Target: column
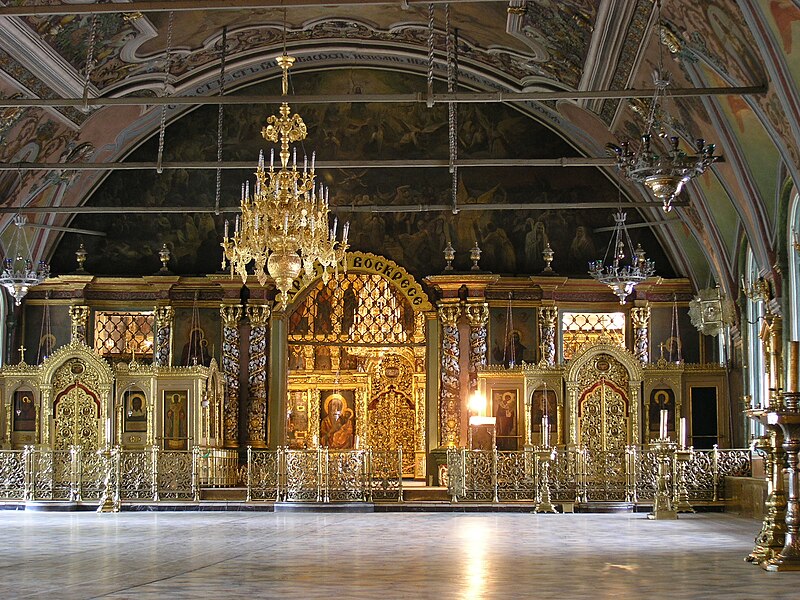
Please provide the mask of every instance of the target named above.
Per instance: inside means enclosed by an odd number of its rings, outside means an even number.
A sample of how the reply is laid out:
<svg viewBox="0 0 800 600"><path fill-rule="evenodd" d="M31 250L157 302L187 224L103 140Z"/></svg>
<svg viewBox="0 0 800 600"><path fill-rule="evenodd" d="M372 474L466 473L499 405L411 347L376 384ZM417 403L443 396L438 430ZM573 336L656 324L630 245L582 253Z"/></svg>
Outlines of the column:
<svg viewBox="0 0 800 600"><path fill-rule="evenodd" d="M153 360L154 366L161 366L166 367L171 365L171 346L172 328L174 316L174 309L170 306L161 306L154 309L156 321L156 341Z"/></svg>
<svg viewBox="0 0 800 600"><path fill-rule="evenodd" d="M224 402L224 418L223 429L225 446L234 448L238 447L239 390L240 356L239 349L239 333L238 324L242 314L242 305L221 305L220 312L223 323L222 373L226 386L226 392Z"/></svg>
<svg viewBox="0 0 800 600"><path fill-rule="evenodd" d="M89 313L89 306L81 305L74 305L69 307L69 312L71 323L71 341L88 345L87 338L87 328Z"/></svg>
<svg viewBox="0 0 800 600"><path fill-rule="evenodd" d="M459 332L456 323L460 313L460 307L456 304L445 304L438 307L438 312L442 327L442 333L440 363L440 392L439 405L440 427L440 446L459 446L460 435L461 401L460 395Z"/></svg>
<svg viewBox="0 0 800 600"><path fill-rule="evenodd" d="M270 307L265 305L248 305L247 312L250 322L248 379L249 401L247 416L247 427L248 445L258 448L266 448L266 424L267 390L266 380L267 370L267 325L270 314Z"/></svg>
<svg viewBox="0 0 800 600"><path fill-rule="evenodd" d="M556 306L544 306L539 308L539 325L541 345L541 353L540 360L550 367L554 367L556 362L556 324L558 312Z"/></svg>
<svg viewBox="0 0 800 600"><path fill-rule="evenodd" d="M631 309L631 316L633 328L634 342L634 355L639 362L643 365L649 363L649 327L651 312L650 307L637 307Z"/></svg>
<svg viewBox="0 0 800 600"><path fill-rule="evenodd" d="M469 361L468 365L469 375L469 387L470 393L478 388L477 376L477 371L480 366L485 366L487 362L487 326L489 315L488 303L468 303L465 307L465 314L469 324L470 329L469 338Z"/></svg>
<svg viewBox="0 0 800 600"><path fill-rule="evenodd" d="M286 407L288 391L288 315L283 311L273 311L271 320L270 343L270 350L268 359L269 369L268 437L269 449L276 449L286 445L286 430L287 412ZM311 427L316 426L312 422Z"/></svg>

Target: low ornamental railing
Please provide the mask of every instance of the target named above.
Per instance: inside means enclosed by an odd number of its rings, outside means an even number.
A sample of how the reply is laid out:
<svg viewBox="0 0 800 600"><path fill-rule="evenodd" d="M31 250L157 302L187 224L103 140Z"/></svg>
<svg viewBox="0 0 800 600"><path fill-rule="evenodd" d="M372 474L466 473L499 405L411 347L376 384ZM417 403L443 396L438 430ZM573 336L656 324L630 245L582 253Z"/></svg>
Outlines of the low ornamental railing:
<svg viewBox="0 0 800 600"><path fill-rule="evenodd" d="M378 451L369 449L348 451L333 451L323 448L312 450L292 450L284 448L276 450L256 450L248 447L247 492L247 501L306 502L370 502L376 500L401 500L403 491L402 477L403 461L402 448L395 451Z"/></svg>
<svg viewBox="0 0 800 600"><path fill-rule="evenodd" d="M619 451L591 451L585 448L552 448L545 451L540 448L514 452L449 448L447 456L447 485L452 501L530 501L539 502L546 486L551 501L557 503L616 502L651 503L656 493L659 461L669 460L668 485L675 499L684 494L689 502L716 502L724 498L724 480L726 476L750 476L752 471L750 449L728 449L692 450L679 455L677 451L665 456L645 447L631 446Z"/></svg>

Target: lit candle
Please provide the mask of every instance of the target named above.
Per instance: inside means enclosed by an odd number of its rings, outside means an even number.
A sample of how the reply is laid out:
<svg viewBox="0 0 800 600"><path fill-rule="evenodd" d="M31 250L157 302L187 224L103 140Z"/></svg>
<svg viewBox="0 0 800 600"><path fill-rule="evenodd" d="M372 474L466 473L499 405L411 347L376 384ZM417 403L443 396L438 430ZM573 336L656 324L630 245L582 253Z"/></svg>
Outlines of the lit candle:
<svg viewBox="0 0 800 600"><path fill-rule="evenodd" d="M800 368L800 342L796 341L790 341L788 345L788 363L786 373L787 382L786 385L786 391L790 393L794 393L798 392L798 379L799 377L798 368Z"/></svg>
<svg viewBox="0 0 800 600"><path fill-rule="evenodd" d="M273 169L274 159L274 148L272 148L270 154L270 171L274 170Z"/></svg>
<svg viewBox="0 0 800 600"><path fill-rule="evenodd" d="M349 222L350 221L346 222L343 228L343 238L342 243L345 244L347 243L349 231Z"/></svg>
<svg viewBox="0 0 800 600"><path fill-rule="evenodd" d="M263 150L262 148L259 152L259 156L258 165L259 170L263 170L264 164L264 157Z"/></svg>
<svg viewBox="0 0 800 600"><path fill-rule="evenodd" d="M224 223L224 237L227 239L229 236L229 221L226 219Z"/></svg>
<svg viewBox="0 0 800 600"><path fill-rule="evenodd" d="M314 172L315 168L315 151L312 151L311 169L312 173Z"/></svg>
<svg viewBox="0 0 800 600"><path fill-rule="evenodd" d="M679 424L679 439L681 448L686 448L687 444L687 436L686 417L681 417Z"/></svg>
<svg viewBox="0 0 800 600"><path fill-rule="evenodd" d="M240 215L237 214L236 216L235 223L235 233L237 233L239 232L240 222Z"/></svg>
<svg viewBox="0 0 800 600"><path fill-rule="evenodd" d="M660 439L666 439L668 435L668 426L667 422L668 418L668 410L663 408L660 412L660 420L659 435Z"/></svg>
<svg viewBox="0 0 800 600"><path fill-rule="evenodd" d="M549 417L545 414L542 418L542 439L544 447L549 447Z"/></svg>

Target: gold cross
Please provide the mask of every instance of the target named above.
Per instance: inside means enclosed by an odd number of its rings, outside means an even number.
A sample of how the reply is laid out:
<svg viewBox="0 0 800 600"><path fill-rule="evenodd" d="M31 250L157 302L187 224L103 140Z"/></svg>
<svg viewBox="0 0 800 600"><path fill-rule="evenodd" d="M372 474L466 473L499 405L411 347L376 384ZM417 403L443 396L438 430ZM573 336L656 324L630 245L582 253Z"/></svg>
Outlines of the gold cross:
<svg viewBox="0 0 800 600"><path fill-rule="evenodd" d="M21 363L24 362L24 353L26 349L24 346L25 345L21 345L18 351L20 352L20 361Z"/></svg>

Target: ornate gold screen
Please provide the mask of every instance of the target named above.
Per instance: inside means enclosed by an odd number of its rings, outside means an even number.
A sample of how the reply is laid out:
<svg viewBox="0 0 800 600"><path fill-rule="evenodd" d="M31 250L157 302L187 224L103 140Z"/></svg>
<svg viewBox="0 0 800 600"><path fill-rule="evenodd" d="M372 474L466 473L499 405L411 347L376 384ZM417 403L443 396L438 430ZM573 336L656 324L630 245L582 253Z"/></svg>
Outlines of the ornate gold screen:
<svg viewBox="0 0 800 600"><path fill-rule="evenodd" d="M601 450L622 450L629 442L628 435L627 400L621 392L602 378L596 385L585 392L581 397L579 409L579 445L584 446L594 451Z"/></svg>
<svg viewBox="0 0 800 600"><path fill-rule="evenodd" d="M410 363L397 354L389 354L382 359L375 370L376 377L373 383L372 398L368 406L368 445L374 449L394 451L400 446L403 450L403 471L405 475L414 475L414 441L415 409L413 398L413 369Z"/></svg>
<svg viewBox="0 0 800 600"><path fill-rule="evenodd" d="M562 352L564 361L570 360L582 349L590 345L602 342L609 343L624 349L625 345L625 314L620 312L612 313L593 313L563 312L562 317Z"/></svg>
<svg viewBox="0 0 800 600"><path fill-rule="evenodd" d="M67 449L72 445L80 445L84 452L94 452L98 447L98 428L100 424L98 416L98 407L94 396L86 389L76 384L61 393L55 403L55 430L54 449L59 450Z"/></svg>

